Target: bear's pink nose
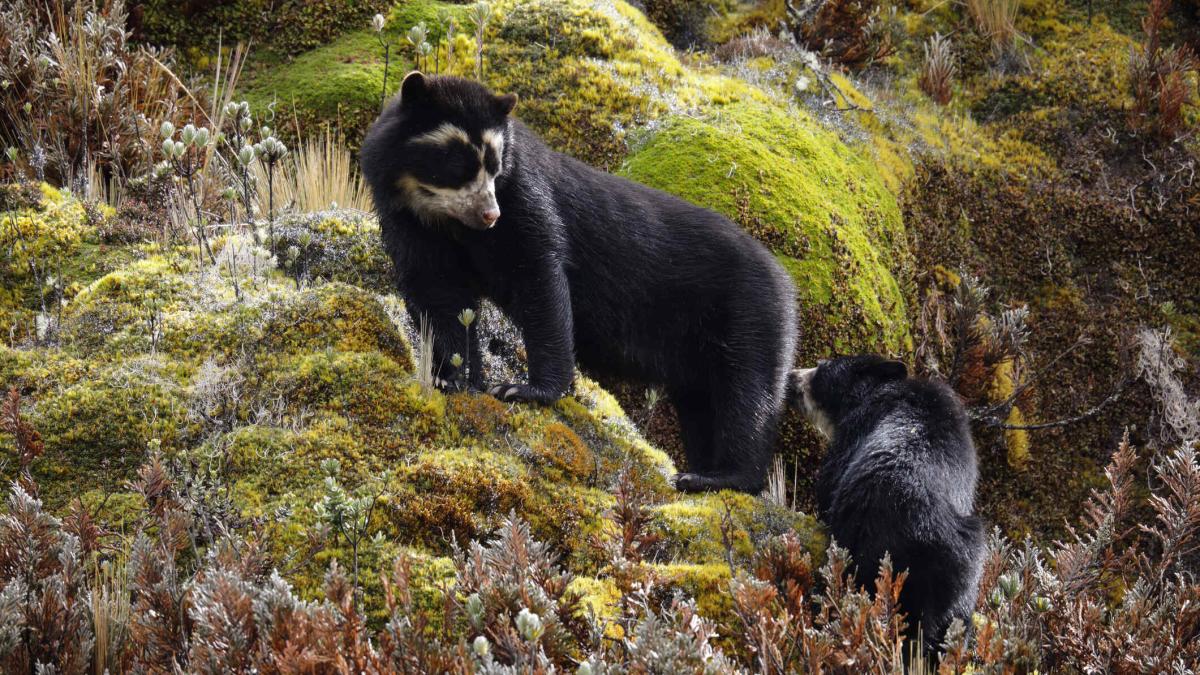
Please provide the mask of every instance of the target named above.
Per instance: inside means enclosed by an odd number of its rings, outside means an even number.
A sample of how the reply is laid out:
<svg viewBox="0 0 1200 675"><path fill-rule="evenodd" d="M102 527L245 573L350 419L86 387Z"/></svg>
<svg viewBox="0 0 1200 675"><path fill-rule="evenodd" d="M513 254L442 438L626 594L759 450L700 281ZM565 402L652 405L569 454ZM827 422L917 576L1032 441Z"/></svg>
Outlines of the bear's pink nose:
<svg viewBox="0 0 1200 675"><path fill-rule="evenodd" d="M500 211L497 209L490 209L481 213L481 218L485 225L489 227L493 226L500 216Z"/></svg>

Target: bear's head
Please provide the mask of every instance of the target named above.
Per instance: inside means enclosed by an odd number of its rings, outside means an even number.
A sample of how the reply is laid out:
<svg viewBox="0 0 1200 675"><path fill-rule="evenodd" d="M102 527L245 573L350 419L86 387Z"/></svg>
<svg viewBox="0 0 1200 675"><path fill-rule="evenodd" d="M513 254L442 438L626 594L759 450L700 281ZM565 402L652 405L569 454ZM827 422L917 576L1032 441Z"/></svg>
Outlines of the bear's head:
<svg viewBox="0 0 1200 675"><path fill-rule="evenodd" d="M877 388L888 383L906 379L908 375L907 369L903 363L876 355L858 355L841 357L820 361L816 367L790 371L788 383L789 400L794 407L798 408L823 435L831 438L838 423L847 412L853 410Z"/></svg>
<svg viewBox="0 0 1200 675"><path fill-rule="evenodd" d="M407 208L428 225L455 223L478 231L494 227L501 215L496 196L496 180L504 174L510 137L508 117L517 102L516 94L496 95L478 82L451 76L427 76L414 71L403 79L399 95L388 104L368 133L360 153L363 174L372 187L378 209Z"/></svg>

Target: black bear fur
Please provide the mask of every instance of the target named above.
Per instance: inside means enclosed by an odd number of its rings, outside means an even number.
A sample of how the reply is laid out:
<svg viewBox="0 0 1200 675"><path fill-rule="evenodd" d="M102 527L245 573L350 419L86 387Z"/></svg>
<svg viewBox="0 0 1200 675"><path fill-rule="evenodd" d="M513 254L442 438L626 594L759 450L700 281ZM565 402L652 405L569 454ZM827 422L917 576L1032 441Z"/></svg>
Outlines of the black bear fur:
<svg viewBox="0 0 1200 675"><path fill-rule="evenodd" d="M900 597L901 609L907 613L911 638L920 626L926 651L935 652L952 620L958 617L969 629L984 553L985 527L974 511L977 477L977 459L965 410L954 391L941 383L909 378L904 364L872 355L831 359L814 368L793 371L788 388L792 400L830 440L819 470L816 487L819 514L833 538L850 553L856 564L856 581L872 590L884 553L890 554L894 570L909 572Z"/></svg>
<svg viewBox="0 0 1200 675"><path fill-rule="evenodd" d="M448 355L470 353L469 365L481 362L474 333L468 338L455 315L486 297L496 303L522 330L528 358L529 384L502 384L490 390L504 400L551 402L569 392L576 362L588 373L619 377L664 388L678 411L689 472L675 476L677 488L690 491L729 488L756 493L763 488L782 410L796 342L795 293L789 276L767 249L725 217L665 193L598 170L550 149L510 112L516 98L497 96L478 83L454 77L425 77L416 72L405 79L399 97L388 104L367 135L361 151L361 168L372 190L386 249L395 263L400 290L415 321L426 315L434 330L436 369L443 380L461 380ZM492 173L500 216L489 229L483 220L419 214L411 192L401 188L405 175L435 189L465 183L482 158ZM457 147L409 142L449 123L462 130L480 159ZM503 134L502 158L485 157L489 129ZM482 389L484 375L472 366L468 385Z"/></svg>

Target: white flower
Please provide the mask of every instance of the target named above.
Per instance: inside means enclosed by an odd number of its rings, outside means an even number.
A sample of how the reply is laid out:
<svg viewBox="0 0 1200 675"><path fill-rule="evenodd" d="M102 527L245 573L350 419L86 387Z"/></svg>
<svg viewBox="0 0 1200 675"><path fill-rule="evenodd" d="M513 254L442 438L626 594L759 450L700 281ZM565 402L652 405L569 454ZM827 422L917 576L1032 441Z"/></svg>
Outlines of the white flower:
<svg viewBox="0 0 1200 675"><path fill-rule="evenodd" d="M480 635L475 638L472 645L472 650L477 656L481 658L487 655L490 651L490 643L485 636Z"/></svg>
<svg viewBox="0 0 1200 675"><path fill-rule="evenodd" d="M372 27L376 33L382 32L385 26L386 21L384 16L382 14L376 13L372 19Z"/></svg>
<svg viewBox="0 0 1200 675"><path fill-rule="evenodd" d="M797 91L802 92L807 91L811 83L811 79L806 76L801 76L797 78L795 83L795 87Z"/></svg>

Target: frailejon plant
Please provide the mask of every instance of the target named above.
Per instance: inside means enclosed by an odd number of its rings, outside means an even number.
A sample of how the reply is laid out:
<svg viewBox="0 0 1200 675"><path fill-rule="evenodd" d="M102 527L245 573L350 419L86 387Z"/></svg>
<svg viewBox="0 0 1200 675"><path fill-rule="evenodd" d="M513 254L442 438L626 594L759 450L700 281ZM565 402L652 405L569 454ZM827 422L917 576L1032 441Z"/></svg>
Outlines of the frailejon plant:
<svg viewBox="0 0 1200 675"><path fill-rule="evenodd" d="M193 211L192 230L198 245L198 255L202 258L206 253L210 262L215 263L215 256L207 236L207 220L202 207L202 186L196 185L209 155L209 145L213 138L208 128L196 128L191 122L178 132L179 140L174 140L177 131L171 122L166 121L160 126L161 146L162 156L177 176L186 182L189 198Z"/></svg>
<svg viewBox="0 0 1200 675"><path fill-rule="evenodd" d="M268 238L270 242L270 251L272 255L276 254L276 242L274 229L275 221L274 198L274 182L277 165L288 155L289 151L285 144L274 137L270 128L265 126L261 128L262 140L254 146L255 155L261 159L267 170L268 184Z"/></svg>
<svg viewBox="0 0 1200 675"><path fill-rule="evenodd" d="M426 59L432 48L427 39L429 32L426 25L423 21L416 24L410 28L406 35L406 39L413 51L414 61L414 69L421 70L423 66L423 59ZM424 65L428 65L426 61Z"/></svg>
<svg viewBox="0 0 1200 675"><path fill-rule="evenodd" d="M387 482L386 477L379 479L375 486L364 486L352 492L347 490L340 482L340 462L336 459L328 459L321 462L321 469L326 475L324 483L325 495L314 507L318 520L328 527L335 535L344 538L351 548L352 556L352 582L356 604L361 593L359 582L359 556L361 547L368 539L374 510L384 493L384 487Z"/></svg>
<svg viewBox="0 0 1200 675"><path fill-rule="evenodd" d="M240 195L247 226L253 230L253 204L252 200L253 182L250 171L256 157L255 150L248 140L248 135L253 125L253 118L250 111L249 103L245 101L237 102L230 101L223 109L223 118L227 126L227 139L233 154L233 162L240 185Z"/></svg>
<svg viewBox="0 0 1200 675"><path fill-rule="evenodd" d="M465 357L466 359L466 366L462 374L463 385L466 385L470 380L470 374L474 365L471 359L471 328L476 318L476 314L473 309L465 308L458 315L458 321L464 328L467 348Z"/></svg>
<svg viewBox="0 0 1200 675"><path fill-rule="evenodd" d="M372 19L372 29L375 33L377 39L384 51L384 66L383 81L381 89L381 99L380 108L382 109L386 101L387 84L389 72L390 60L390 42L383 32L386 25L385 17L381 14L376 13Z"/></svg>
<svg viewBox="0 0 1200 675"><path fill-rule="evenodd" d="M487 2L481 0L473 5L468 13L468 17L474 26L476 43L476 76L478 80L484 81L484 44L485 30L493 11L491 5Z"/></svg>

